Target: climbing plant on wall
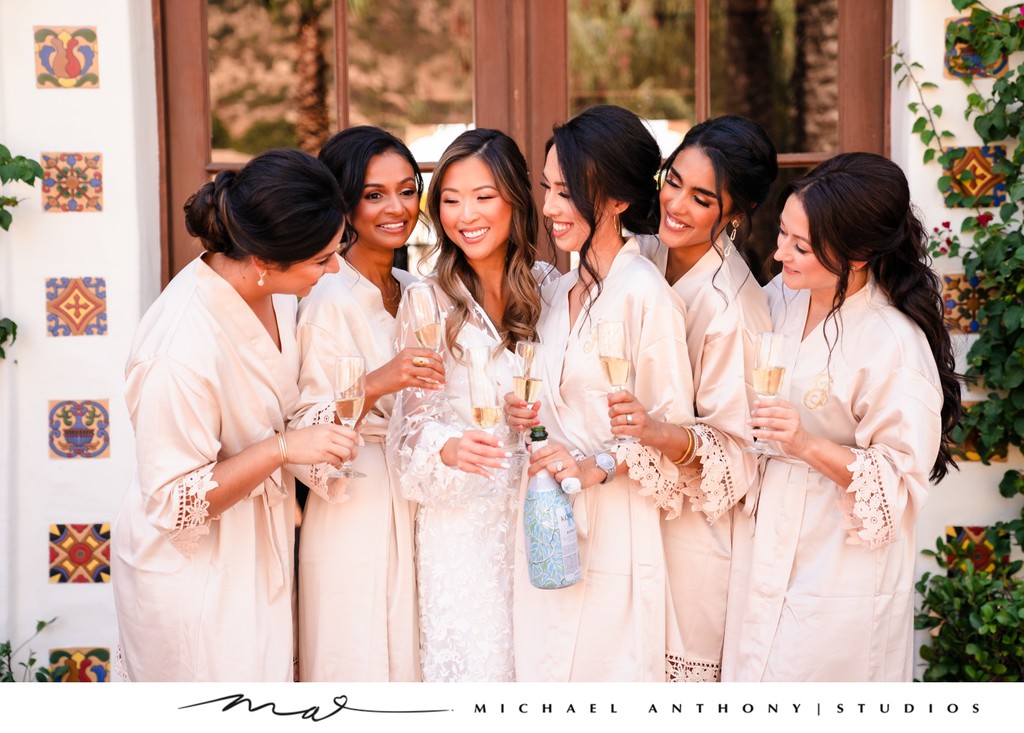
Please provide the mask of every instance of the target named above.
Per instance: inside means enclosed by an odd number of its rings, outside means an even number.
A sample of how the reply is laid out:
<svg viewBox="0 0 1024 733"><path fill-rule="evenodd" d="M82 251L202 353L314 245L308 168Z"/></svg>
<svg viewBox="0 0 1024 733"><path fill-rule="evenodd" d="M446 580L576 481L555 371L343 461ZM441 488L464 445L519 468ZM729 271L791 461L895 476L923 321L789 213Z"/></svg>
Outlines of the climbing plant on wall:
<svg viewBox="0 0 1024 733"><path fill-rule="evenodd" d="M31 185L43 177L43 171L41 165L36 161L27 159L22 156L13 156L7 147L0 143L0 188L9 182L18 181ZM8 196L0 189L0 229L8 231L14 217L10 209L18 205L19 199L14 196ZM17 335L17 325L11 319L4 317L0 319L0 359L5 358L6 354L3 348L9 341L12 345Z"/></svg>
<svg viewBox="0 0 1024 733"><path fill-rule="evenodd" d="M960 442L971 441L983 462L1005 454L1008 446L1024 447L1024 164L1024 143L1021 138L1024 110L1024 63L1014 64L1024 43L1024 5L1017 3L998 12L975 0L950 0L954 10L970 14L946 26L946 57L969 53L977 69L1000 69L990 92L981 92L974 74L961 74L965 84L964 113L984 146L1001 146L990 173L1005 178L999 195L979 191L973 166L961 164L968 149L951 145L953 134L941 128L942 106L928 103L929 91L937 85L920 80L924 69L895 46L892 51L900 86L913 85L917 99L908 106L916 116L912 131L924 142L923 163L937 165L937 185L948 205L972 209L956 234L948 221L932 229L931 255L961 256L967 278L977 278L976 288L986 294L976 319L984 323L967 353L967 378L987 393L988 399L969 407L955 436ZM923 599L916 628L931 630L931 642L920 651L927 664L924 681L1024 681L1024 582L1016 575L1023 563L1009 561L1011 543L1024 547L1024 509L1019 518L990 526L982 543L941 538L931 552L943 573L926 573L916 586ZM1017 469L1005 473L998 489L1007 499L1024 495L1024 475ZM981 549L994 559L990 566L974 567Z"/></svg>

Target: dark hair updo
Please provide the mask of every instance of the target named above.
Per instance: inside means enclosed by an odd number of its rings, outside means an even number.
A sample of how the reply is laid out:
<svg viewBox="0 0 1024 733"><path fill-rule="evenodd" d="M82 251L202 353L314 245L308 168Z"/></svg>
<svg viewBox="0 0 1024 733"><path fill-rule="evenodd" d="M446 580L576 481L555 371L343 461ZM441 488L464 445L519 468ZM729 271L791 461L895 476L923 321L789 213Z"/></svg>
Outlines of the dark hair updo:
<svg viewBox="0 0 1024 733"><path fill-rule="evenodd" d="M695 147L708 156L715 174L715 194L721 202L723 190L732 198L733 211L721 211L712 228L712 243L726 227L725 219L738 212L743 216L737 240L742 243L750 233L750 223L756 209L766 201L778 173L777 152L771 139L760 125L750 119L737 115L724 115L701 122L690 128L677 148L667 159L662 169L666 174L682 150Z"/></svg>
<svg viewBox="0 0 1024 733"><path fill-rule="evenodd" d="M392 152L407 160L413 172L418 197L422 197L424 186L421 171L411 151L401 139L378 127L367 125L346 128L332 136L319 151L318 159L326 164L340 185L342 196L347 205L345 215L351 215L362 197L366 181L366 170L372 158L383 153ZM345 252L354 244L358 236L354 227L350 227L344 245Z"/></svg>
<svg viewBox="0 0 1024 733"><path fill-rule="evenodd" d="M283 267L312 257L328 246L344 223L344 207L337 181L325 165L308 154L293 149L274 149L256 156L239 171L220 171L214 180L203 185L184 205L186 227L189 234L200 239L205 250L237 260L250 256L255 256Z"/></svg>

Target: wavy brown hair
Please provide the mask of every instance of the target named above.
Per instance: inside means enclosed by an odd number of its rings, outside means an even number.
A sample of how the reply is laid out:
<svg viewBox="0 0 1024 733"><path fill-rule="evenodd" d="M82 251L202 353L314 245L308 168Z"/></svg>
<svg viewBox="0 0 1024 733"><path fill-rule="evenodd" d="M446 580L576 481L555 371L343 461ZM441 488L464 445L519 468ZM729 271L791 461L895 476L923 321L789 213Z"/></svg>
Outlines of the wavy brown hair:
<svg viewBox="0 0 1024 733"><path fill-rule="evenodd" d="M502 333L501 348L513 349L519 340L535 340L540 307L539 287L532 271L535 260L535 246L538 230L537 209L531 194L529 175L526 161L516 143L505 133L492 129L480 128L464 132L450 144L442 156L432 176L427 193L427 211L438 239L431 251L437 253L434 275L440 288L454 301L454 309L446 320L445 333L446 342L456 359L461 359L461 350L455 340L470 313L456 284L461 282L477 303L483 303L483 286L461 249L445 234L440 214L442 184L447 170L455 163L471 157L478 157L487 165L494 177L499 194L513 209L505 261L505 286L507 299L501 322L498 326Z"/></svg>

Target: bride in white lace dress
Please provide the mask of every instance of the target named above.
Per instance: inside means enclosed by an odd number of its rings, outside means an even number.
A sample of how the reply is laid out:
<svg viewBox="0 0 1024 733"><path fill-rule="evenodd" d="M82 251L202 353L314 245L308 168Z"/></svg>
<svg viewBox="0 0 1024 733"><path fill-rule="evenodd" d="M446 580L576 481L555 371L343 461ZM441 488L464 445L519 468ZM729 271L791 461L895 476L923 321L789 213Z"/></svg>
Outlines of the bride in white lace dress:
<svg viewBox="0 0 1024 733"><path fill-rule="evenodd" d="M434 291L445 327L440 352L445 366L446 394L408 389L399 394L388 433L388 449L400 471L403 495L418 503L416 536L422 672L424 682L492 682L514 680L512 636L512 582L520 468L511 457L512 436L503 424L492 435L472 426L465 350L481 345L492 350L493 375L500 394L511 390L514 343L536 338L535 323L540 309L537 280L551 267L534 263L536 220L525 159L511 138L496 130L478 129L461 134L443 154L428 189L427 208L438 238L436 271L424 280ZM399 348L416 342L408 295L399 310Z"/></svg>

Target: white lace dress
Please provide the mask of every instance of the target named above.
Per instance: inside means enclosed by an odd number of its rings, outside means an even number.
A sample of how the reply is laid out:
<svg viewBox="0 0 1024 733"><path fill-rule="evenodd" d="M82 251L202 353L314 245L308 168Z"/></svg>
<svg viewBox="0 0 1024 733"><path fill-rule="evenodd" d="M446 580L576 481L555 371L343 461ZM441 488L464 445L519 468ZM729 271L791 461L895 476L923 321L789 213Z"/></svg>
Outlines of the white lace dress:
<svg viewBox="0 0 1024 733"><path fill-rule="evenodd" d="M471 421L467 368L443 345L447 399L437 393L420 394L408 388L398 395L388 434L389 460L398 468L403 496L418 504L416 520L417 569L422 675L424 682L498 682L514 680L512 636L512 586L518 491L521 469L515 462L508 471L499 471L494 481L443 465L438 452L447 440L475 427ZM463 288L462 300L470 305L470 317L456 338L462 347L487 346L494 350L500 342L499 333L484 311ZM505 349L495 355L494 364L499 396L512 390L513 355ZM399 311L399 348L415 344L404 303ZM453 303L430 277L444 318ZM511 443L514 439L503 423L497 433Z"/></svg>
<svg viewBox="0 0 1024 733"><path fill-rule="evenodd" d="M889 302L871 281L841 307L838 330L831 318L801 339L808 307L808 292L788 290L777 277L767 288L775 329L790 334L793 342L780 395L798 408L805 430L851 448L852 483L844 490L802 461L784 457L767 459L759 486L744 499L745 511L735 514L733 563L722 670L723 681L910 682L912 677L915 543L914 525L929 488L928 474L939 449L941 396L935 363L923 332Z"/></svg>

